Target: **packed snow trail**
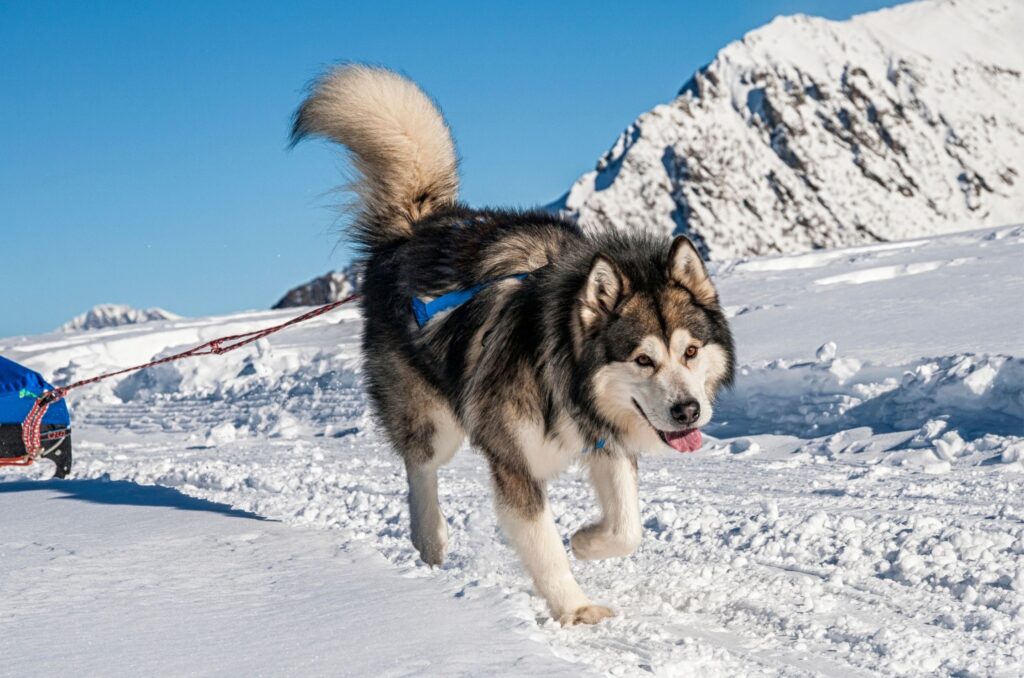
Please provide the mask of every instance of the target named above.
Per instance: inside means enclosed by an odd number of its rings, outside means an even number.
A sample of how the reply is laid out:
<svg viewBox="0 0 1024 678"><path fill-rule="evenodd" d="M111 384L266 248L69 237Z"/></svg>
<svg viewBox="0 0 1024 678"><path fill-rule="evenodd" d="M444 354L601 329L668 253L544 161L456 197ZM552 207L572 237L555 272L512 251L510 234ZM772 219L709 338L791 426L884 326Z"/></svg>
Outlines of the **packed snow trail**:
<svg viewBox="0 0 1024 678"><path fill-rule="evenodd" d="M546 645L546 651L581 668L612 675L1020 675L1024 670L1024 498L1019 487L1024 469L1024 271L1024 227L1008 227L899 243L721 263L713 271L737 332L741 368L735 389L722 400L702 453L642 459L640 476L644 543L629 559L572 564L585 591L620 615L595 627L562 629L551 622L495 524L485 462L466 449L441 471L441 497L452 535L445 566L432 571L419 562L409 540L403 468L371 423L360 384L358 315L350 309L262 343L249 354L160 368L83 394L70 402L77 420L77 476L158 485L295 525L322 529L327 540L347 551L376 550L390 563L381 574L418 578L439 604L483 605L508 635ZM105 330L0 341L0 352L62 382L225 333L277 322L283 313L252 313L223 318L179 320ZM550 485L553 510L564 538L596 516L597 508L582 475L574 472ZM15 588L4 599L16 609L31 602ZM367 614L365 627L386 629L389 617ZM45 544L46 530L32 536Z"/></svg>
<svg viewBox="0 0 1024 678"><path fill-rule="evenodd" d="M507 628L486 601L466 604L447 598L434 582L408 580L382 566L380 556L358 546L340 544L332 533L283 525L165 488L102 480L0 483L0 555L5 569L0 584L2 642L0 646L0 676L291 675L404 676L427 672L466 677L505 671L510 666L529 672L575 677L579 670Z"/></svg>

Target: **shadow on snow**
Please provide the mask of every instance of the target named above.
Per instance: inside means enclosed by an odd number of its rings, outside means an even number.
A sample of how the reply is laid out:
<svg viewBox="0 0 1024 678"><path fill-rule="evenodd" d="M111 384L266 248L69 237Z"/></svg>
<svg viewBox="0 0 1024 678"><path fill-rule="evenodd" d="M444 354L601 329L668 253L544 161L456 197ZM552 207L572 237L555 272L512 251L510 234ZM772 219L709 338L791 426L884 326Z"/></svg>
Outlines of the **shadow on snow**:
<svg viewBox="0 0 1024 678"><path fill-rule="evenodd" d="M47 491L59 494L55 499L79 501L99 504L170 508L179 510L211 512L233 517L260 520L267 520L255 514L233 508L227 505L188 496L172 488L150 485L141 485L127 481L100 480L89 480L12 481L0 483L0 495L21 492Z"/></svg>

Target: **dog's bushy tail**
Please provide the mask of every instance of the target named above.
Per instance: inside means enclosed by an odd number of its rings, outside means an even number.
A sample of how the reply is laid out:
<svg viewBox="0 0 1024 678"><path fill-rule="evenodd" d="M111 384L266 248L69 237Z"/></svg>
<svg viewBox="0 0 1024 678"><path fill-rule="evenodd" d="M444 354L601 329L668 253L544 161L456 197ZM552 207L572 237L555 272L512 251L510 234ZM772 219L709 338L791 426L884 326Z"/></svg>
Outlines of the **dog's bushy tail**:
<svg viewBox="0 0 1024 678"><path fill-rule="evenodd" d="M357 176L349 187L357 194L356 213L352 225L354 237L362 247L373 248L411 236L413 223L440 208L456 203L458 190L457 158L450 131L442 115L431 99L412 81L386 69L361 65L345 65L330 71L315 83L310 95L296 112L292 134L293 144L308 136L321 136L346 146L350 151Z"/></svg>

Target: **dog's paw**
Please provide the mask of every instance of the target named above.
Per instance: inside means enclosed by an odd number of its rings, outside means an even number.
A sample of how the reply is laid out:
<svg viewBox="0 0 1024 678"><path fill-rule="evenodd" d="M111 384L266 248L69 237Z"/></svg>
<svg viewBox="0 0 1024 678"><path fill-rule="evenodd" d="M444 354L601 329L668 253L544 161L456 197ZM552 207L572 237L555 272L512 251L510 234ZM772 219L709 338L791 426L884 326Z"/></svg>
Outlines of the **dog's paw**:
<svg viewBox="0 0 1024 678"><path fill-rule="evenodd" d="M588 604L577 609L570 613L563 614L559 619L559 623L564 627L579 625L583 624L590 625L595 624L606 618L610 618L615 616L615 612L609 608L598 605Z"/></svg>
<svg viewBox="0 0 1024 678"><path fill-rule="evenodd" d="M419 553L422 561L431 566L439 566L443 564L447 550L448 540L447 527L443 523L435 527L432 534L425 531L413 531L412 540L414 546Z"/></svg>
<svg viewBox="0 0 1024 678"><path fill-rule="evenodd" d="M599 523L582 529L576 532L571 539L572 550L576 558L582 560L595 560L626 556L630 554L639 546L640 538L639 532L635 535L628 535L616 534L604 529Z"/></svg>
<svg viewBox="0 0 1024 678"><path fill-rule="evenodd" d="M446 554L446 546L434 544L420 546L416 546L418 552L422 561L426 564L433 567L438 567L443 564Z"/></svg>

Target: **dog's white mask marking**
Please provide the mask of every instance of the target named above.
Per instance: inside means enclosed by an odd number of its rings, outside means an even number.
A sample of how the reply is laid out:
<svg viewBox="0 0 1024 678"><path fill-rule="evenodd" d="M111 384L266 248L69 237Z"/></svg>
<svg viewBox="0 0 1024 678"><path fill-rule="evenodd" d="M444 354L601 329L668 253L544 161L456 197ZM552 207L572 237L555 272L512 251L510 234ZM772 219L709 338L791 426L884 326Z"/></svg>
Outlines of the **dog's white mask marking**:
<svg viewBox="0 0 1024 678"><path fill-rule="evenodd" d="M668 446L657 431L670 432L686 428L699 429L711 420L713 412L711 399L716 385L726 373L728 357L718 344L700 345L684 328L673 331L668 347L662 338L652 335L643 338L628 361L611 363L600 369L593 380L598 409L624 432L631 444L647 450L663 449ZM672 405L694 399L700 407L700 415L695 422L682 427L672 416ZM654 365L644 366L637 363L636 357L646 355ZM697 354L686 358L687 348L697 346Z"/></svg>

